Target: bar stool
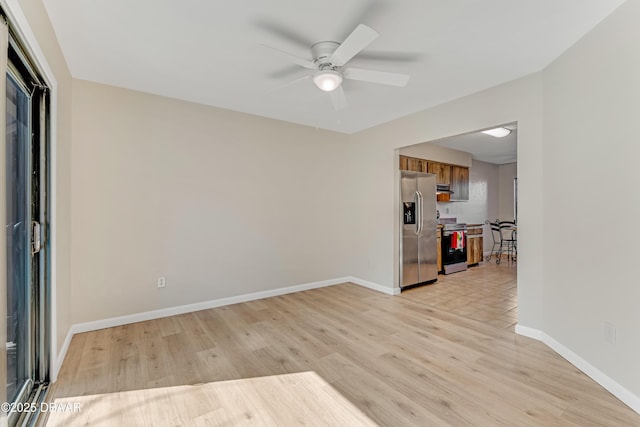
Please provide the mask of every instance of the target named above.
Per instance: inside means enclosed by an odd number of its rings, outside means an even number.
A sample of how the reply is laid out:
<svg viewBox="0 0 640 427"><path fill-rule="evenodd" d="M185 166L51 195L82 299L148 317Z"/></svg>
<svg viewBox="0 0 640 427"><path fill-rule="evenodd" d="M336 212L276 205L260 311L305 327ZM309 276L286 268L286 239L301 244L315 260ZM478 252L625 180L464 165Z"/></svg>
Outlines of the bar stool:
<svg viewBox="0 0 640 427"><path fill-rule="evenodd" d="M490 222L487 219L484 223L490 225L491 229L491 233L493 241L493 244L491 250L490 255L485 258L488 263L495 254L497 258L501 251L502 242L500 229L498 219L494 222Z"/></svg>
<svg viewBox="0 0 640 427"><path fill-rule="evenodd" d="M507 260L515 262L517 259L517 232L516 223L513 221L498 221L501 242L500 249L500 253L495 263L499 264L501 259L502 252L506 252L507 256Z"/></svg>

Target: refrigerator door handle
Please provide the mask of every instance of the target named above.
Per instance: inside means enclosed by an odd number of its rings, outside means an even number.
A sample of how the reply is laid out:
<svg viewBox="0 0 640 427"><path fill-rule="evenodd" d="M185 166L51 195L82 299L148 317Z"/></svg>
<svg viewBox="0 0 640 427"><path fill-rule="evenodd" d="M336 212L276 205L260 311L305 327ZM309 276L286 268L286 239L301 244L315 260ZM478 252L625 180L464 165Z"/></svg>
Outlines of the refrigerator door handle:
<svg viewBox="0 0 640 427"><path fill-rule="evenodd" d="M417 190L418 202L419 210L419 215L417 215L417 219L418 225L416 234L421 234L423 230L423 218L424 214L423 197L421 192Z"/></svg>
<svg viewBox="0 0 640 427"><path fill-rule="evenodd" d="M420 199L421 207L420 211L421 213L421 217L420 234L421 232L421 235L424 230L424 199L423 195L421 191L419 191L420 195Z"/></svg>
<svg viewBox="0 0 640 427"><path fill-rule="evenodd" d="M419 193L418 191L415 191L414 195L415 205L415 225L416 223L415 234L419 236L420 230L420 218L421 216L420 211L421 207Z"/></svg>

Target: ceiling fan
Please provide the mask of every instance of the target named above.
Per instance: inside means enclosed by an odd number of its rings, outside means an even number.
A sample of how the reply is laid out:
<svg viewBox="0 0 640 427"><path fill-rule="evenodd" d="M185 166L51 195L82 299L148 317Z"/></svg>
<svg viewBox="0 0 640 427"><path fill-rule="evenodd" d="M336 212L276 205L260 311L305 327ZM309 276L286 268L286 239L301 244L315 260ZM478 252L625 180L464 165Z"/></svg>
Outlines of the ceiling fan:
<svg viewBox="0 0 640 427"><path fill-rule="evenodd" d="M347 108L347 102L342 85L344 79L356 80L388 85L403 87L408 83L410 75L386 72L358 68L344 67L349 61L380 36L375 30L363 24L359 24L347 38L341 43L330 41L323 41L313 44L310 49L312 60L305 59L273 47L262 45L278 52L294 63L315 72L285 84L275 89L280 89L306 79L312 79L316 86L321 90L329 93L333 105L336 110Z"/></svg>

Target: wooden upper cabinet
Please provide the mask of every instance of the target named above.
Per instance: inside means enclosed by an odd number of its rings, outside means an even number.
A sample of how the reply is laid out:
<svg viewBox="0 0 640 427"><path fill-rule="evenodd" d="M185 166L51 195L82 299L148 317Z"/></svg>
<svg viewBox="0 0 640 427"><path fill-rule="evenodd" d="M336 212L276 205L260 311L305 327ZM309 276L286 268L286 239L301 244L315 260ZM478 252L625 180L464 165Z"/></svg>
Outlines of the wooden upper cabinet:
<svg viewBox="0 0 640 427"><path fill-rule="evenodd" d="M414 159L410 159L409 164L411 169L409 170L413 170L417 172L422 172L426 173L428 170L428 162L425 160L412 158Z"/></svg>
<svg viewBox="0 0 640 427"><path fill-rule="evenodd" d="M399 166L400 170L405 170L419 172L431 173L436 175L437 184L443 184L450 185L450 189L454 192L452 195L444 194L439 194L437 199L438 201L461 200L469 200L469 168L465 167L436 162L417 158L399 155Z"/></svg>
<svg viewBox="0 0 640 427"><path fill-rule="evenodd" d="M429 162L427 172L435 174L436 178L437 184L451 184L451 170L452 166L451 165L435 162Z"/></svg>
<svg viewBox="0 0 640 427"><path fill-rule="evenodd" d="M451 191L453 191L451 198L451 200L469 200L469 168L465 167L457 166L451 166Z"/></svg>
<svg viewBox="0 0 640 427"><path fill-rule="evenodd" d="M408 167L408 157L400 155L399 158L399 169L402 170L409 170Z"/></svg>
<svg viewBox="0 0 640 427"><path fill-rule="evenodd" d="M428 161L423 159L416 158L404 156L400 155L400 170L405 170L419 172L428 172Z"/></svg>

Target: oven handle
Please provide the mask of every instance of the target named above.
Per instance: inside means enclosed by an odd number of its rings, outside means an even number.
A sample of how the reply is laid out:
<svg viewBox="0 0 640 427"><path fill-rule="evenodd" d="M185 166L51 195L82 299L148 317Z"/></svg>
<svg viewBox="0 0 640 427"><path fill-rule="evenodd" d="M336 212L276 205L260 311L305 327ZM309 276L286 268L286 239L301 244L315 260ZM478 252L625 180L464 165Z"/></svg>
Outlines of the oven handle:
<svg viewBox="0 0 640 427"><path fill-rule="evenodd" d="M466 239L467 230L461 229L463 230L455 230L443 231L443 233L442 235L447 237L451 236L453 232L459 232L463 233L463 234Z"/></svg>

